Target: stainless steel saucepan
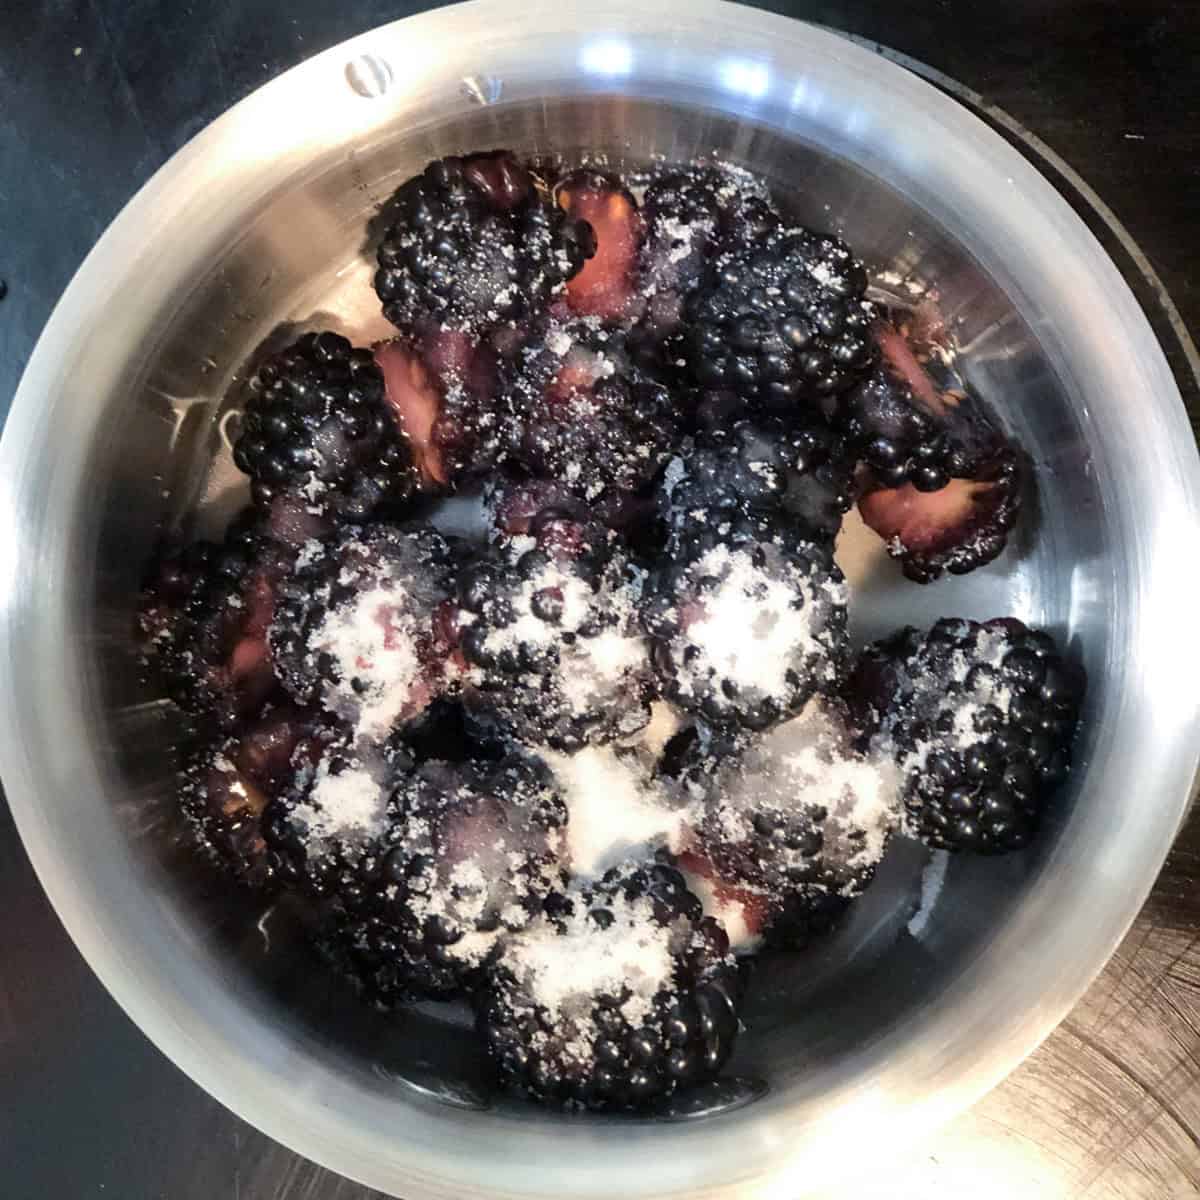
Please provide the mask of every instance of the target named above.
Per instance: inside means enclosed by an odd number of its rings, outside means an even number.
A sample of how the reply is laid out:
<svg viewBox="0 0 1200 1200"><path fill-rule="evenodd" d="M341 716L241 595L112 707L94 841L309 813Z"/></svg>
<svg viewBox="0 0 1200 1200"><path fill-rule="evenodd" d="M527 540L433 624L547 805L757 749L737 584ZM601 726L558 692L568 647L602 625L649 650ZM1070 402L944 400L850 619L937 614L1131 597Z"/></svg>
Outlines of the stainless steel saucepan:
<svg viewBox="0 0 1200 1200"><path fill-rule="evenodd" d="M1060 1019L1108 957L1148 892L1185 811L1197 758L1200 651L1192 561L1200 523L1200 466L1177 389L1147 322L1113 264L1061 198L1019 155L958 105L903 70L825 31L713 0L649 4L626 0L483 0L392 24L329 50L259 90L182 149L127 206L81 268L48 324L21 385L0 449L0 770L21 832L46 891L90 965L146 1034L205 1089L273 1137L333 1169L410 1200L797 1196L959 1111L1015 1066ZM763 968L730 1080L671 1121L557 1117L488 1094L460 1019L429 1008L390 1022L362 1012L324 983L286 906L265 914L183 850L172 813L172 771L181 742L179 715L138 681L132 632L139 580L161 526L195 512L198 526L217 524L242 495L227 452L243 363L280 325L333 324L365 341L385 333L370 289L366 223L393 187L438 154L493 147L605 156L618 168L716 154L767 175L806 223L840 229L887 286L935 291L959 338L967 376L1002 412L1036 457L1039 494L1021 537L991 569L919 589L871 553L855 566L859 633L943 615L1015 615L1052 628L1086 664L1090 685L1077 771L1040 845L1008 860L951 861L936 901L912 922L926 856L901 843L847 929L805 961Z"/></svg>

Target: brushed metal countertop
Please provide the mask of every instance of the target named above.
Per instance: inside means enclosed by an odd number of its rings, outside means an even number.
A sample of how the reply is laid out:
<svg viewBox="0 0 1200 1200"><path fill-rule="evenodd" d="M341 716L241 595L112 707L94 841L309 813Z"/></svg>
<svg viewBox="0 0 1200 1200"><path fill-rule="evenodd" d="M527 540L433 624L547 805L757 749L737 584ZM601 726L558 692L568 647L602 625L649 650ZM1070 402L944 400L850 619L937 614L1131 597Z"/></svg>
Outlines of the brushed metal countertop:
<svg viewBox="0 0 1200 1200"><path fill-rule="evenodd" d="M368 0L347 7L304 0L36 0L0 0L0 282L0 378L0 418L49 310L81 259L130 194L167 156L227 106L284 68L348 35L429 5ZM1163 0L1015 0L985 7L959 0L780 0L765 6L887 46L972 106L1043 166L1110 249L1156 323L1199 429L1200 396L1187 346L1171 322L1200 328L1200 72L1200 6ZM1180 836L1147 905L1110 964L1063 1024L1025 1064L966 1115L840 1200L992 1200L1179 1200L1200 1195L1200 818L1195 813ZM270 1141L220 1107L158 1053L108 998L66 938L32 874L6 809L0 804L0 1194L8 1200L374 1200L377 1194L322 1170Z"/></svg>

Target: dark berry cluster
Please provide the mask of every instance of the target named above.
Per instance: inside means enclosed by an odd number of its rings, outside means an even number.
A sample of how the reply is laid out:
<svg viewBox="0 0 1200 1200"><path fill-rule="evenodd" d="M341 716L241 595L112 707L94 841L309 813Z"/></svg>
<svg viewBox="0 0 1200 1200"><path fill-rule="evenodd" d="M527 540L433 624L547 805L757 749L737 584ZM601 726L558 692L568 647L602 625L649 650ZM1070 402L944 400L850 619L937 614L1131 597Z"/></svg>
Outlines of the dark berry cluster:
<svg viewBox="0 0 1200 1200"><path fill-rule="evenodd" d="M398 189L389 206L394 219L379 246L375 286L389 321L406 330L424 321L475 332L537 312L578 271L595 250L591 227L570 217L548 201L527 168L506 151L440 159Z"/></svg>
<svg viewBox="0 0 1200 1200"><path fill-rule="evenodd" d="M251 478L254 502L267 507L278 497L294 491L349 521L366 519L385 501L403 502L416 483L410 449L387 404L383 377L369 350L353 349L348 339L331 332L308 334L261 366L253 382L240 433L233 450L235 464Z"/></svg>
<svg viewBox="0 0 1200 1200"><path fill-rule="evenodd" d="M222 727L231 728L241 719L250 717L273 697L278 685L266 638L274 615L277 592L295 555L293 548L271 536L264 519L253 513L233 523L220 544L201 540L163 556L147 586L140 622L148 662L158 669L173 700L194 716L214 718Z"/></svg>
<svg viewBox="0 0 1200 1200"><path fill-rule="evenodd" d="M635 733L647 723L653 690L647 643L638 622L641 576L611 532L579 524L548 509L532 521L533 545L525 549L519 540L507 539L460 574L458 595L462 655L475 671L468 685L468 701L480 714L525 742L567 750Z"/></svg>
<svg viewBox="0 0 1200 1200"><path fill-rule="evenodd" d="M840 572L825 547L796 540L785 544L756 539L742 544L719 544L697 556L666 561L651 573L642 621L653 640L653 656L664 696L683 708L719 725L731 723L759 731L798 711L814 693L836 691L845 672L847 652L846 589Z"/></svg>
<svg viewBox="0 0 1200 1200"><path fill-rule="evenodd" d="M792 424L775 417L727 420L727 407L719 397L710 397L699 407L703 423L690 453L677 461L660 494L665 519L675 534L692 543L717 521L751 516L762 526L800 535L831 545L854 498L853 457L842 437L821 422Z"/></svg>
<svg viewBox="0 0 1200 1200"><path fill-rule="evenodd" d="M1082 677L1062 659L1051 637L1010 618L983 623L944 618L924 634L910 627L866 650L849 691L861 707L872 747L892 755L904 774L904 799L911 828L935 847L997 853L1026 846L1036 830L1047 797L1067 776L1083 685Z"/></svg>
<svg viewBox="0 0 1200 1200"><path fill-rule="evenodd" d="M454 681L446 614L454 568L450 545L434 530L421 524L405 527L379 524L365 527L347 526L327 541L310 543L291 575L281 584L268 640L276 672L288 692L300 703L319 705L374 737L385 738L393 727L416 716Z"/></svg>
<svg viewBox="0 0 1200 1200"><path fill-rule="evenodd" d="M546 897L562 888L561 834L567 812L546 767L531 758L511 755L497 762L429 762L402 776L384 802L381 828L348 859L345 850L328 850L340 873L339 885L331 891L334 910L324 929L326 947L372 1001L386 1006L412 999L456 997L477 984L504 936L523 928L539 914ZM289 828L295 829L297 808L290 809Z"/></svg>
<svg viewBox="0 0 1200 1200"><path fill-rule="evenodd" d="M777 230L754 243L719 254L711 266L713 283L688 305L688 334L683 344L695 376L704 387L727 388L751 402L786 411L810 409L818 398L839 392L857 380L870 366L876 354L870 331L874 311L865 299L866 273L847 246L839 240L804 230Z"/></svg>
<svg viewBox="0 0 1200 1200"><path fill-rule="evenodd" d="M323 960L380 1008L428 1000L469 1001L498 1082L538 1102L572 1108L654 1111L680 1089L715 1079L734 1050L743 982L732 951L794 950L831 931L872 879L892 840L907 833L934 847L995 853L1024 847L1068 765L1083 685L1049 638L1015 621L939 621L927 635L908 629L851 659L847 584L834 558L843 519L853 504L914 581L976 569L1000 553L1017 518L1029 464L989 410L953 372L953 348L932 320L874 304L863 268L844 241L788 222L761 182L725 165L666 166L636 179L492 152L439 160L401 186L383 213L375 287L396 336L367 350L335 332L306 333L254 372L232 458L249 479L250 504L222 538L164 552L147 583L140 621L146 653L202 744L183 769L180 804L207 853L249 886L289 891L308 915Z"/></svg>
<svg viewBox="0 0 1200 1200"><path fill-rule="evenodd" d="M739 976L723 931L703 910L677 870L651 864L608 874L595 886L565 895L541 921L507 943L496 964L493 984L479 1002L479 1025L503 1082L544 1103L595 1109L641 1108L683 1086L714 1077L729 1056L738 1025Z"/></svg>
<svg viewBox="0 0 1200 1200"><path fill-rule="evenodd" d="M625 331L577 319L547 325L535 345L518 356L507 372L504 385L513 407L513 458L536 477L556 480L581 498L593 504L607 494L639 492L652 482L679 443L682 415L665 384L643 372L627 352Z"/></svg>

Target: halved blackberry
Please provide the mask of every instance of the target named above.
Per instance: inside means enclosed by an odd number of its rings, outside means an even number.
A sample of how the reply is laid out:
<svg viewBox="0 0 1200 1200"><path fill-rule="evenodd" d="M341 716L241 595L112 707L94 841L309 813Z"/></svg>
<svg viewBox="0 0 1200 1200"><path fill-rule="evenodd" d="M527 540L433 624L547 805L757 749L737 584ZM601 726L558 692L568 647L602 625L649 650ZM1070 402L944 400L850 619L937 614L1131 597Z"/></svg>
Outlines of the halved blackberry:
<svg viewBox="0 0 1200 1200"><path fill-rule="evenodd" d="M508 541L460 573L458 595L462 654L475 669L466 698L480 717L492 719L522 741L568 750L635 732L647 723L653 690L647 643L637 621L641 578L611 533L547 510L533 520L531 538Z"/></svg>
<svg viewBox="0 0 1200 1200"><path fill-rule="evenodd" d="M639 252L644 234L644 224L635 199L617 177L586 168L569 173L556 184L554 194L556 202L572 219L583 222L594 238L594 252L565 286L565 301L571 312L579 316L615 322L634 316L638 301L638 278Z"/></svg>
<svg viewBox="0 0 1200 1200"><path fill-rule="evenodd" d="M423 326L414 335L377 344L374 353L385 384L386 400L394 419L407 439L421 486L428 488L452 487L488 472L505 459L513 417L510 406L498 390L496 348L492 343L475 341L461 331Z"/></svg>
<svg viewBox="0 0 1200 1200"><path fill-rule="evenodd" d="M354 862L342 866L340 882L329 892L336 905L326 931L325 947L372 1001L385 1006L423 997L450 998L472 988L503 937L528 925L541 911L546 898L563 885L561 832L567 821L566 808L545 765L529 757L512 755L499 762L427 763L401 778L386 808L385 826Z"/></svg>
<svg viewBox="0 0 1200 1200"><path fill-rule="evenodd" d="M857 504L864 523L883 539L889 555L899 560L905 576L917 583L929 583L945 573L965 574L991 562L1001 554L1020 513L1026 462L1018 450L1004 446L969 479L955 479L935 493L920 492L911 483L895 490L872 487L869 480Z"/></svg>
<svg viewBox="0 0 1200 1200"><path fill-rule="evenodd" d="M272 797L288 785L293 772L292 757L298 743L309 734L314 714L285 705L270 709L235 736L226 737L195 755L183 770L180 796L184 811L194 823L201 840L238 879L257 887L267 886L275 878L262 828L263 813Z"/></svg>
<svg viewBox="0 0 1200 1200"><path fill-rule="evenodd" d="M843 440L823 424L797 425L769 416L729 423L718 418L724 409L707 401L699 408L705 424L691 451L673 462L658 493L664 519L679 540L687 541L689 525L710 528L727 518L740 516L778 526L815 541L832 543L853 500L853 461Z"/></svg>
<svg viewBox="0 0 1200 1200"><path fill-rule="evenodd" d="M714 260L707 285L690 300L687 311L688 335L681 345L693 376L703 388L728 389L749 402L793 414L811 413L816 400L849 387L869 369L876 353L869 333L874 310L865 299L866 273L847 246L837 239L800 228L770 231L750 245L741 245L723 252Z"/></svg>
<svg viewBox="0 0 1200 1200"><path fill-rule="evenodd" d="M864 521L884 539L891 554L901 560L907 577L926 583L946 571L963 574L994 559L1003 549L1020 510L1024 457L978 397L954 380L946 387L934 379L898 326L880 321L873 331L881 350L881 364L864 383L838 398L832 419L866 467L859 507Z"/></svg>
<svg viewBox="0 0 1200 1200"><path fill-rule="evenodd" d="M277 681L267 641L267 629L273 617L278 589L295 558L295 549L272 536L265 518L252 510L233 521L221 543L197 542L167 553L156 566L144 594L138 622L144 639L144 661L160 675L172 700L193 715L211 717L223 728L232 728L241 718L255 714L276 690Z"/></svg>
<svg viewBox="0 0 1200 1200"><path fill-rule="evenodd" d="M746 744L740 754L725 758L707 778L692 778L686 783L696 809L693 850L712 864L714 877L726 885L759 895L769 920L777 915L794 928L805 916L838 908L822 902L827 895L853 900L869 883L900 817L900 774L888 754L855 750L850 730L835 703L814 702L800 715Z"/></svg>
<svg viewBox="0 0 1200 1200"><path fill-rule="evenodd" d="M345 337L331 332L309 333L259 368L251 384L240 433L233 447L234 463L251 478L251 493L255 503L265 508L282 495L299 493L309 505L327 508L335 516L355 520L367 519L382 503L403 501L412 493L416 480L410 450L385 399L383 377L369 350L355 349Z"/></svg>
<svg viewBox="0 0 1200 1200"><path fill-rule="evenodd" d="M540 311L595 251L595 240L587 223L573 219L544 197L531 173L506 150L436 160L398 189L389 203L393 220L379 247L375 288L387 319L406 333L422 322L478 334L500 324L517 321Z"/></svg>
<svg viewBox="0 0 1200 1200"><path fill-rule="evenodd" d="M836 690L843 677L847 648L845 583L827 547L799 541L785 545L753 539L743 544L718 544L695 557L667 560L652 571L641 618L654 641L654 661L665 697L716 724L761 730L798 711L815 692Z"/></svg>
<svg viewBox="0 0 1200 1200"><path fill-rule="evenodd" d="M679 444L680 411L666 387L645 374L630 358L624 333L614 328L599 327L592 321L551 322L528 349L517 356L507 374L505 390L513 409L513 455L535 475L555 480L591 504L614 493L635 492L652 479Z"/></svg>
<svg viewBox="0 0 1200 1200"><path fill-rule="evenodd" d="M978 622L945 618L924 633L909 627L865 650L847 691L858 708L874 749L893 754L904 776L904 798L909 829L933 847L993 854L1021 848L1033 837L1049 794L1066 778L1083 686L1082 674L1065 662L1048 635L1009 618Z"/></svg>
<svg viewBox="0 0 1200 1200"><path fill-rule="evenodd" d="M538 1101L568 1108L641 1109L678 1089L714 1078L729 1056L737 1033L740 983L726 937L674 869L656 864L614 869L592 888L569 892L541 918L505 942L478 1001L478 1025L502 1084Z"/></svg>
<svg viewBox="0 0 1200 1200"><path fill-rule="evenodd" d="M453 564L450 546L435 530L421 525L345 527L332 539L311 543L298 560L297 569L282 583L268 641L284 688L301 703L319 705L354 726L359 736L381 741L397 726L413 718L456 680L453 634L448 612Z"/></svg>

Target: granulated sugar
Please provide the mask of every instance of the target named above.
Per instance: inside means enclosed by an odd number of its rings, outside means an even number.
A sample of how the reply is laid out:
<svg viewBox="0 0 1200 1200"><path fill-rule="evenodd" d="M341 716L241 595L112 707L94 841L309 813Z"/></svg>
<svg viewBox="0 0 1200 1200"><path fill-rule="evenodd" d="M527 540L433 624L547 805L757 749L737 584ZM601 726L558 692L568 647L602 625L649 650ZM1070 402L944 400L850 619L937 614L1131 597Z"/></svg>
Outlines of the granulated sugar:
<svg viewBox="0 0 1200 1200"><path fill-rule="evenodd" d="M918 907L908 923L907 928L911 936L919 939L927 927L944 884L950 856L948 852L943 850L936 850L931 852L929 860L925 866L921 876L920 897Z"/></svg>
<svg viewBox="0 0 1200 1200"><path fill-rule="evenodd" d="M560 927L544 919L512 938L505 949L505 963L529 999L557 1020L573 1019L582 1054L590 1054L590 1039L597 1034L590 1017L598 997L624 997L619 1009L635 1028L650 1014L654 996L671 986L674 966L670 928L655 921L651 902L644 898L632 900L619 896L605 899L604 908L613 918L607 925L592 918L582 901Z"/></svg>
<svg viewBox="0 0 1200 1200"><path fill-rule="evenodd" d="M395 584L383 583L358 593L351 603L333 609L310 637L309 649L316 654L329 654L337 665L339 678L328 690L327 706L346 715L352 714L359 732L367 737L383 737L410 704L411 690L421 668L417 645L418 630L411 614L403 606L404 597Z"/></svg>
<svg viewBox="0 0 1200 1200"><path fill-rule="evenodd" d="M696 617L682 622L678 659L688 667L681 675L681 695L691 695L690 678L717 676L730 681L742 696L785 701L791 689L789 675L805 660L818 660L826 653L825 630L815 599L820 590L835 604L845 603L844 585L834 580L815 580L790 567L772 547L762 548L770 556L766 567L757 566L749 552L720 545L707 552L690 572L691 579L716 578L716 586L700 591L690 603L697 611ZM687 653L690 646L699 651L697 655Z"/></svg>
<svg viewBox="0 0 1200 1200"><path fill-rule="evenodd" d="M383 783L384 773L381 764L366 764L358 758L351 759L338 769L333 769L329 758L325 757L317 765L306 801L292 809L291 817L304 831L305 840L315 849L332 840L354 838L365 841L382 830L386 813L387 793Z"/></svg>
<svg viewBox="0 0 1200 1200"><path fill-rule="evenodd" d="M543 749L542 756L551 768L564 795L569 814L566 831L567 851L572 871L582 878L594 878L629 858L650 858L657 847L677 848L681 842L686 815L634 754L620 754L610 746L585 748L571 755Z"/></svg>
<svg viewBox="0 0 1200 1200"><path fill-rule="evenodd" d="M823 840L821 855L826 868L845 880L845 886L853 889L863 874L879 862L899 821L901 773L888 756L881 754L862 755L852 749L838 713L815 700L797 717L771 730L747 753L735 769L720 776L721 791L710 802L710 815L724 840L733 845L755 837L755 818L758 813L823 810L826 815L819 822Z"/></svg>

